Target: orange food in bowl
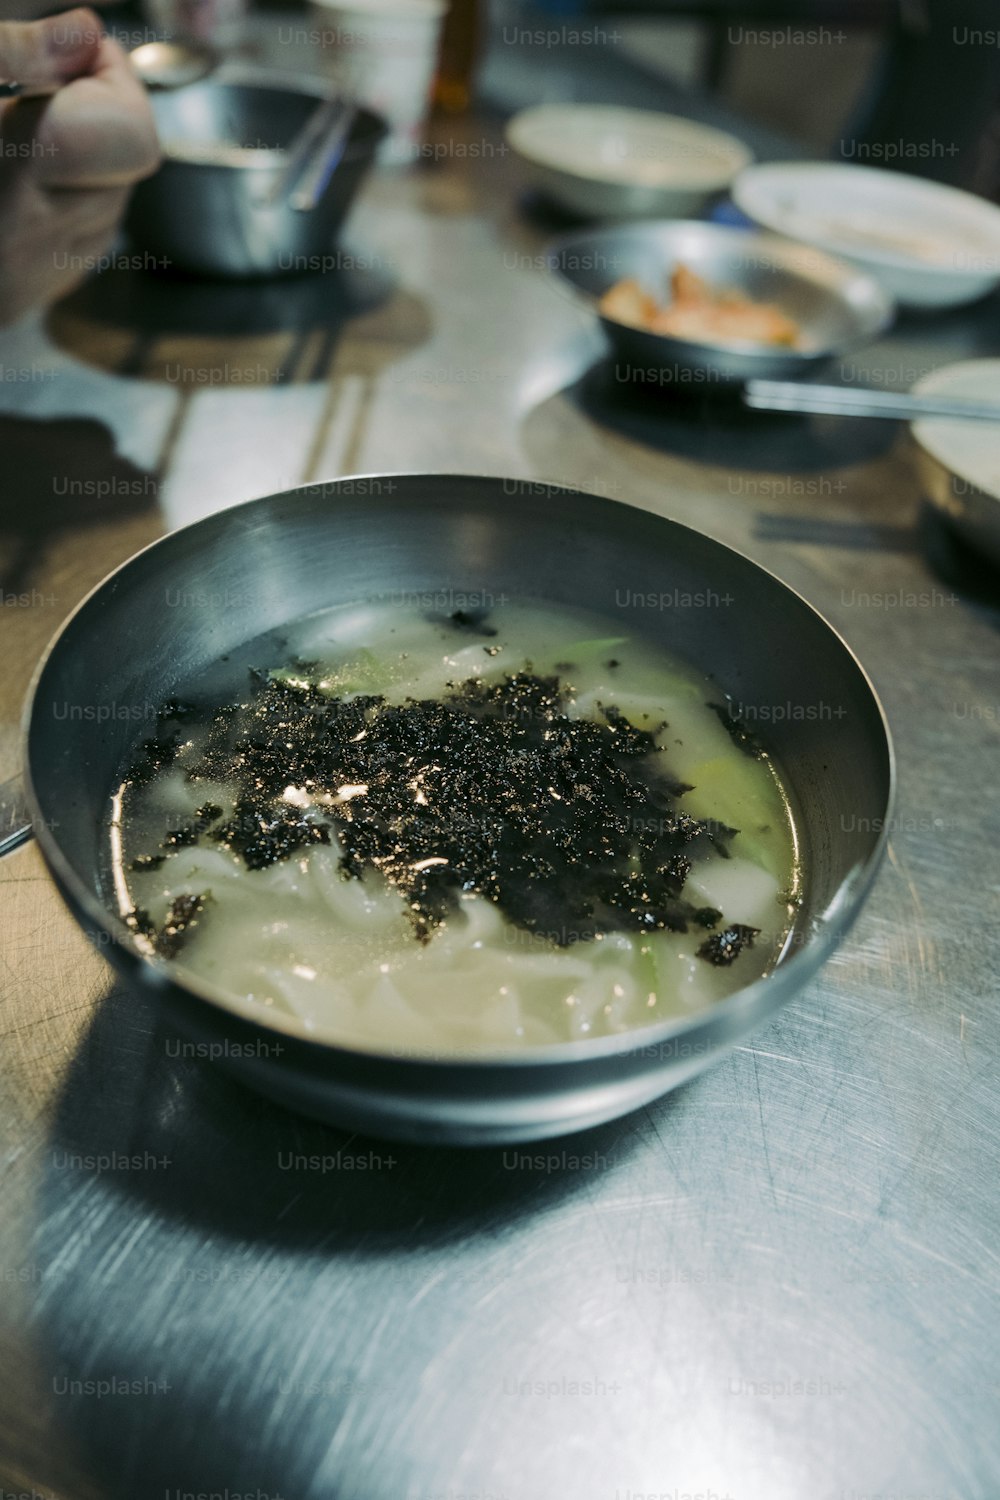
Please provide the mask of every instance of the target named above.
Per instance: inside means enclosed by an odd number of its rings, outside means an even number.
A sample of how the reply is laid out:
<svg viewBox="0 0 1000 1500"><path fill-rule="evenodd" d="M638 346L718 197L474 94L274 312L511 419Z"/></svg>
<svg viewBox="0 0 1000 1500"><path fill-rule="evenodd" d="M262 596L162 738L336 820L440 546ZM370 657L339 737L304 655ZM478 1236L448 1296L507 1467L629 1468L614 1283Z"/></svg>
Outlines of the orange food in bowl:
<svg viewBox="0 0 1000 1500"><path fill-rule="evenodd" d="M633 278L626 278L614 284L600 299L599 306L603 316L655 334L704 343L753 342L766 345L792 347L798 343L799 325L773 304L756 301L734 288L713 288L687 266L679 263L673 270L670 281L671 301L661 305Z"/></svg>

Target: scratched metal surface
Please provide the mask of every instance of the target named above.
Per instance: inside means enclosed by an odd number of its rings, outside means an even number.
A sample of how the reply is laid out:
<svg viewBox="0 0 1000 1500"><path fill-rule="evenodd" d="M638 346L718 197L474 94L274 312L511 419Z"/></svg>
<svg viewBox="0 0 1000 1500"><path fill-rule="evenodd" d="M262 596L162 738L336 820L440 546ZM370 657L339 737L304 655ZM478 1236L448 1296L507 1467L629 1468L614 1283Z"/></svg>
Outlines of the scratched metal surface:
<svg viewBox="0 0 1000 1500"><path fill-rule="evenodd" d="M320 473L462 467L582 484L679 517L743 549L804 592L856 647L884 698L900 751L900 798L889 858L859 927L828 969L774 1023L703 1078L638 1115L540 1154L392 1149L301 1121L257 1099L181 1048L150 1006L118 990L63 910L31 846L0 862L0 1127L2 1131L0 1493L73 1500L249 1494L290 1500L627 1499L695 1495L742 1500L995 1500L1000 1474L997 1367L998 949L1000 682L995 582L925 526L899 429L832 419L744 417L625 392L577 311L544 282L536 261L545 233L516 207L517 168L506 157L452 154L431 170L374 182L351 225L365 287L230 300L212 324L192 292L162 290L151 322L139 283L126 273L0 339L0 364L37 375L0 384L5 454L1 780L14 769L17 703L45 637L88 586L167 523ZM876 350L843 362L842 377L903 386L935 363L998 348L1000 305L902 326ZM271 371L251 386L203 374L241 362ZM365 278L385 273L393 289L368 303ZM92 486L66 494L67 472Z"/></svg>

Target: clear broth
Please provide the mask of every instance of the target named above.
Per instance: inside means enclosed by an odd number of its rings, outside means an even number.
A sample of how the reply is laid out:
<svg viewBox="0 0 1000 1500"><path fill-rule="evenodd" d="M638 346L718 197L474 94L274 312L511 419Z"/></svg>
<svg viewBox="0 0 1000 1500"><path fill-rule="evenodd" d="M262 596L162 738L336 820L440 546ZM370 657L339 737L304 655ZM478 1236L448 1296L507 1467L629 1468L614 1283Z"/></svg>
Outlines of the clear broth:
<svg viewBox="0 0 1000 1500"><path fill-rule="evenodd" d="M225 703L248 701L249 668L295 671L294 662L319 662L330 697L378 693L391 702L443 697L453 685L477 676L494 681L521 670L558 675L569 691L566 713L600 719L601 705L615 705L637 728L655 730L666 771L694 788L679 797L679 810L737 828L726 858L714 851L696 860L683 890L685 899L722 911L725 921L760 928L759 937L728 966L717 967L697 955L707 931L612 932L576 941L572 932L531 933L481 894L462 894L457 910L425 944L416 941L401 895L371 866L361 880L344 878L336 835L262 869L248 869L239 855L211 841L171 850L156 868L133 870L133 859L161 849L165 830L190 819L207 800L231 810L233 787L186 779L185 771L198 759L206 731L200 716L182 730L183 746L172 764L143 785L126 784L116 799L111 831L112 883L123 916L141 907L158 926L179 894L205 894L209 901L172 963L221 989L300 1018L306 1029L366 1049L423 1054L490 1052L608 1036L702 1010L773 968L788 938L801 878L788 796L772 761L741 750L712 705L723 701L712 682L636 635L613 634L607 619L549 605L508 602L490 611L488 638L433 612L435 599L347 607L322 613L252 643L176 691L206 714Z"/></svg>

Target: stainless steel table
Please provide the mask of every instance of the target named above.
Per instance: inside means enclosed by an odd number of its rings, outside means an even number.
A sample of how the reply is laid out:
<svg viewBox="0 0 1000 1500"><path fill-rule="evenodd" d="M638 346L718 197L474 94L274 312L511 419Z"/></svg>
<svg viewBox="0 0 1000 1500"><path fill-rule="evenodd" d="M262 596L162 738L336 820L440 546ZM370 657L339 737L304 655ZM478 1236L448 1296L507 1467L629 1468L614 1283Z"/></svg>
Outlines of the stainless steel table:
<svg viewBox="0 0 1000 1500"><path fill-rule="evenodd" d="M862 922L824 975L771 1025L701 1080L635 1116L586 1136L530 1151L421 1151L350 1139L263 1103L184 1048L147 1004L121 992L61 907L32 846L1 861L0 1494L77 1500L255 1496L297 1500L684 1500L994 1500L1000 1489L998 1364L998 902L1000 657L990 578L924 525L903 437L893 425L742 415L624 386L583 316L545 281L538 259L546 231L518 207L518 172L493 126L471 125L442 141L438 162L371 182L337 267L288 285L227 289L160 283L121 263L52 312L0 337L0 549L4 581L0 780L15 770L17 704L44 640L90 583L165 527L259 492L353 471L465 469L574 483L679 517L744 550L804 592L857 648L884 698L898 741L901 794L887 862ZM958 315L910 322L833 374L901 386L942 360L999 348L997 301Z"/></svg>

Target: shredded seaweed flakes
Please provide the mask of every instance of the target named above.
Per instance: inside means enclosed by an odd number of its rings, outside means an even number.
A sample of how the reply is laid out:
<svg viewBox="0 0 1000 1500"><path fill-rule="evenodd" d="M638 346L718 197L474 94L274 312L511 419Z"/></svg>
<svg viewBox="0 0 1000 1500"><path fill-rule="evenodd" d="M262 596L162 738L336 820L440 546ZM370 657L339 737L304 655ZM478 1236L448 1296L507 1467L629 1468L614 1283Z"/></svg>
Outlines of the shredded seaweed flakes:
<svg viewBox="0 0 1000 1500"><path fill-rule="evenodd" d="M161 929L152 934L153 943L159 953L166 958L175 957L191 928L197 925L198 918L209 898L204 894L183 893L174 898Z"/></svg>
<svg viewBox="0 0 1000 1500"><path fill-rule="evenodd" d="M334 697L320 687L314 664L301 664L295 676L253 670L247 701L211 712L200 755L184 767L189 780L226 784L234 790L231 814L207 803L191 825L169 832L164 848L210 839L239 855L250 869L262 869L336 833L344 878L361 879L374 868L402 895L415 937L425 942L456 908L462 893L475 893L495 903L510 922L564 946L614 931L680 931L722 923L722 913L684 899L684 887L694 858L722 854L736 830L684 813L677 801L690 787L669 774L656 738L664 724L639 729L615 704L601 705L598 718L572 717L561 677L535 675L530 668L489 683L477 678L452 685L441 698L391 703L378 694ZM713 934L699 951L712 964L730 963L754 930L734 926ZM198 904L171 913L156 939L160 951L175 950L202 910Z"/></svg>
<svg viewBox="0 0 1000 1500"><path fill-rule="evenodd" d="M743 753L755 759L763 759L766 753L756 734L747 724L744 718L734 712L731 701L723 704L710 703L706 706L716 713L733 742Z"/></svg>
<svg viewBox="0 0 1000 1500"><path fill-rule="evenodd" d="M735 923L711 935L698 949L698 955L717 967L730 966L745 948L752 948L760 929L742 924Z"/></svg>

